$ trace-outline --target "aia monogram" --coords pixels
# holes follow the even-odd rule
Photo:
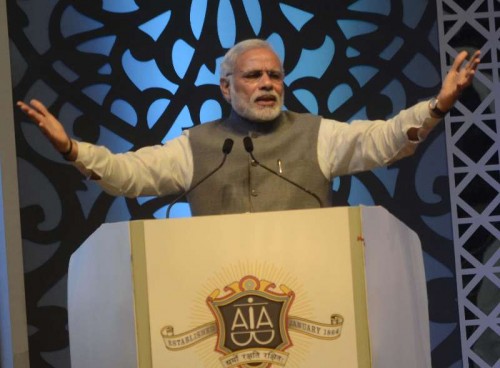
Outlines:
[[[253,362],[252,367],[264,367],[273,362],[282,365],[286,364],[287,354],[282,352],[292,345],[286,324],[286,319],[295,294],[283,284],[276,293],[274,284],[257,278],[253,276],[245,276],[239,282],[228,285],[225,289],[228,293],[219,298],[220,291],[216,290],[207,298],[207,302],[216,319],[219,333],[216,350],[227,355],[228,364]]]
[[[239,347],[246,347],[250,346],[254,343],[258,346],[266,346],[274,340],[277,335],[270,313],[270,303],[263,298],[259,298],[256,302],[254,297],[248,297],[246,303],[236,304],[231,307],[236,312],[232,318],[233,322],[230,329],[231,343]]]

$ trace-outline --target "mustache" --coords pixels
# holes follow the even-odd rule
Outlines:
[[[273,91],[269,91],[269,92],[256,93],[253,97],[252,95],[251,101],[254,102],[258,100],[265,99],[272,99],[276,101],[278,101],[280,100],[280,96],[277,92]]]

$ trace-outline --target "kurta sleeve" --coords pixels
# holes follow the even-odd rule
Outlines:
[[[74,164],[79,171],[90,179],[94,180],[108,193],[114,195],[122,195],[128,197],[135,197],[145,195],[153,195],[160,196],[179,193],[190,187],[193,173],[193,165],[192,154],[187,133],[170,141],[163,145],[145,147],[133,152],[114,154],[104,147],[82,142],[78,142],[78,156]]]
[[[327,178],[354,173],[388,165],[395,161],[413,154],[418,145],[440,120],[433,118],[430,114],[427,102],[421,102],[410,108],[402,111],[394,117],[388,120],[377,120],[373,121],[355,120],[350,123],[345,123],[327,119],[323,119],[320,126],[318,141],[318,157],[321,169]],[[410,141],[407,133],[410,128],[419,128],[419,141]]]

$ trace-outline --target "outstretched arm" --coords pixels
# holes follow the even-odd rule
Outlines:
[[[17,106],[36,124],[53,145],[67,160],[72,161],[76,168],[87,177],[97,180],[105,191],[113,195],[124,195],[130,197],[136,197],[142,195],[155,195],[176,194],[188,188],[192,179],[192,155],[187,135],[182,135],[164,145],[145,147],[136,151],[120,154],[114,154],[104,147],[74,140],[70,138],[60,121],[54,117],[39,100],[31,100],[29,104],[18,102]]]
[[[419,141],[425,138],[438,122],[453,106],[460,96],[463,90],[470,86],[474,78],[474,76],[480,62],[480,52],[478,49],[467,62],[468,55],[467,51],[460,52],[455,59],[453,64],[443,81],[441,89],[436,97],[437,101],[436,107],[441,114],[434,113],[429,103],[430,113],[434,121],[424,122],[423,126],[419,128],[411,128],[407,131],[407,135],[410,141]]]
[[[49,140],[55,148],[57,150],[67,159],[73,161],[76,159],[78,152],[78,143],[70,138],[62,125],[48,110],[39,100],[32,99],[29,104],[19,101],[17,105],[32,121],[36,123],[42,132]]]

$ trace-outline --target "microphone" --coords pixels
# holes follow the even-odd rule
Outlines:
[[[188,190],[183,192],[182,194],[177,197],[168,205],[166,213],[166,219],[170,218],[170,212],[172,207],[183,198],[214,174],[223,166],[229,153],[231,153],[234,141],[230,138],[226,138],[224,142],[222,147],[222,151],[224,155],[222,160],[219,165],[200,180],[193,186],[191,186]]]
[[[250,156],[255,163],[259,166],[271,173],[293,185],[301,190],[315,198],[315,199],[319,204],[321,209],[324,207],[322,202],[320,198],[314,193],[300,185],[280,174],[261,163],[254,157],[253,152],[254,147],[252,141],[250,137],[246,136],[243,140],[244,147],[246,151]]]

